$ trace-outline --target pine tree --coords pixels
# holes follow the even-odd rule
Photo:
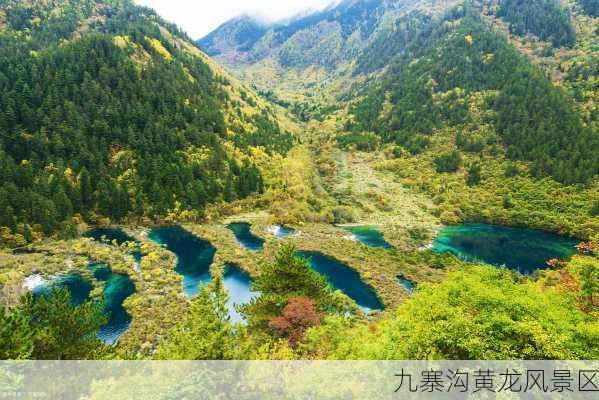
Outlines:
[[[474,186],[480,183],[481,179],[481,166],[478,164],[472,164],[469,168],[466,182],[468,186]]]
[[[57,217],[59,221],[63,221],[73,216],[73,207],[71,202],[65,193],[62,189],[53,196],[53,202],[55,205],[57,213]]]
[[[453,172],[458,170],[462,163],[462,158],[461,153],[457,150],[448,153],[440,154],[434,158],[434,162],[436,167],[436,171],[440,173]]]
[[[30,326],[34,333],[33,339],[34,349],[32,355],[33,359],[67,360],[78,359],[93,359],[101,356],[106,350],[104,345],[96,336],[101,326],[109,320],[104,312],[104,306],[101,302],[86,301],[79,305],[74,305],[71,300],[71,296],[67,290],[59,289],[53,289],[50,293],[34,298],[30,294],[23,299],[22,311],[30,318]]]
[[[9,309],[0,306],[0,359],[49,359],[54,360],[77,359],[92,359],[103,356],[107,350],[105,346],[96,336],[100,327],[107,322],[103,305],[97,302],[88,301],[78,305],[72,304],[70,294],[66,290],[54,289],[38,297],[28,294],[22,297],[19,304],[15,308]]]
[[[318,310],[332,312],[337,311],[340,307],[324,277],[312,270],[309,263],[305,258],[299,257],[295,254],[296,250],[293,244],[285,244],[280,247],[273,263],[262,263],[261,268],[261,273],[254,281],[252,285],[252,291],[259,292],[260,296],[242,307],[242,312],[250,323],[255,326],[265,328],[271,318],[281,315],[282,309],[287,303],[289,298],[296,297],[306,297],[313,300]]]
[[[183,321],[173,328],[166,339],[160,346],[156,354],[156,359],[185,360],[223,360],[235,358],[235,343],[234,332],[229,320],[229,316],[227,307],[228,295],[223,284],[222,278],[219,274],[208,287],[202,287],[198,296],[192,300],[189,310]]]
[[[92,188],[90,175],[87,168],[83,167],[80,172],[78,178],[78,182],[81,199],[84,210],[90,210],[93,206],[93,188]]]
[[[582,270],[580,275],[581,279],[581,292],[587,304],[587,307],[591,308],[595,305],[596,297],[599,292],[599,268],[594,265],[589,263],[583,265]]]
[[[33,351],[33,341],[32,339],[33,333],[30,327],[26,316],[18,310],[8,310],[2,305],[0,305],[0,359],[4,360],[11,359],[28,359],[31,355]]]
[[[228,202],[235,200],[236,196],[236,194],[234,188],[233,179],[234,179],[232,174],[229,174],[225,179],[224,196],[224,200]]]

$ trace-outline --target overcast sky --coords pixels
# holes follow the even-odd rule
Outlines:
[[[229,19],[245,13],[256,14],[274,20],[288,17],[310,8],[320,9],[333,2],[333,0],[204,0],[135,0],[138,4],[154,8],[164,19],[175,23],[186,31],[193,39],[199,39]]]

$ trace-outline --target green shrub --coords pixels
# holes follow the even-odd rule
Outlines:
[[[456,150],[448,153],[440,154],[439,156],[435,157],[434,162],[436,167],[436,171],[440,173],[449,172],[456,172],[462,164],[462,156],[460,152]]]

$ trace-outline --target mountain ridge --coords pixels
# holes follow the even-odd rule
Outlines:
[[[443,1],[381,0],[363,0],[359,1],[345,1],[281,28],[271,27],[249,50],[224,53],[215,58],[244,81],[255,86],[262,93],[268,93],[270,99],[286,105],[304,122],[311,118],[352,119],[352,106],[343,106],[360,100],[365,91],[352,91],[352,83],[357,87],[366,85],[377,86],[382,76],[395,74],[388,70],[403,60],[417,62],[419,49],[414,43],[423,42],[436,24],[443,20],[447,26],[439,27],[442,36],[451,34],[451,23],[459,23],[457,19],[447,19],[447,15],[458,14],[465,8],[480,19],[482,29],[508,39],[508,46],[514,46],[516,53],[522,53],[533,67],[544,73],[567,68],[577,53],[589,34],[580,31],[576,22],[585,18],[583,3],[574,1],[540,0],[525,2],[516,0]],[[547,90],[562,99],[553,103],[557,109],[573,100],[573,104],[563,106],[581,114],[569,126],[578,126],[567,137],[576,142],[574,150],[560,138],[560,128],[554,126],[549,154],[542,151],[531,156],[530,149],[523,151],[508,150],[507,155],[533,162],[535,171],[540,171],[539,176],[548,174],[563,182],[590,182],[599,172],[599,161],[595,155],[597,143],[596,113],[589,116],[584,108],[589,106],[593,95],[580,104],[574,94],[575,78],[555,76],[562,80],[553,80]],[[541,117],[537,116],[527,135],[546,130]],[[560,55],[561,66],[549,70],[536,60],[557,64],[556,54]],[[343,138],[344,144],[350,136],[363,143],[365,136],[356,136],[357,131]],[[415,136],[402,144],[410,147],[418,140]],[[526,47],[517,44],[518,39],[527,46],[535,46],[533,55]],[[519,142],[531,140],[521,136],[517,142],[505,146],[520,146]],[[564,167],[569,157],[576,166]],[[585,93],[593,93],[592,85],[585,87]],[[592,48],[581,54],[597,54]],[[592,62],[592,58],[582,59],[585,64]],[[395,107],[394,98],[387,107]],[[459,74],[469,74],[464,70],[459,70]],[[342,128],[338,134],[346,134]],[[566,147],[570,150],[557,150]]]

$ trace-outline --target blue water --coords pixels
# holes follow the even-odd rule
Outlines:
[[[296,233],[295,229],[289,227],[278,225],[273,225],[272,228],[271,233],[273,233],[273,235],[279,239],[284,239]]]
[[[79,305],[88,299],[93,288],[92,283],[84,278],[80,274],[73,272],[60,276],[55,279],[48,285],[39,286],[32,292],[36,296],[41,296],[50,292],[52,287],[67,290],[71,296],[71,301],[73,305]]]
[[[233,232],[236,238],[243,248],[254,251],[263,250],[264,240],[258,237],[251,233],[251,225],[248,223],[231,223],[226,227]]]
[[[119,246],[127,242],[137,242],[134,238],[126,233],[122,229],[116,228],[97,228],[87,232],[85,236],[93,239],[99,242],[103,242],[105,241],[111,244],[114,240]],[[140,250],[133,252],[134,259],[137,263],[141,262],[142,255]]]
[[[376,227],[372,226],[354,226],[350,227],[346,227],[345,229],[352,233],[357,240],[367,246],[375,248],[383,248],[387,249],[392,247],[384,238],[383,234]]]
[[[416,283],[408,279],[403,275],[398,275],[400,276],[397,276],[398,283],[410,294],[411,294],[415,291],[417,286]]]
[[[335,289],[340,290],[345,294],[354,300],[363,311],[368,312],[375,310],[380,310],[384,308],[373,289],[361,280],[359,273],[346,265],[334,259],[317,252],[298,252],[298,255],[309,260],[312,267],[315,271],[325,276],[330,285]]]
[[[110,267],[105,264],[101,263],[93,263],[89,265],[89,267],[93,274],[95,278],[99,281],[105,281],[109,280],[112,274],[112,269],[111,271]]]
[[[433,245],[433,251],[440,253],[449,252],[466,261],[477,262],[482,262],[498,266],[504,265],[523,274],[530,274],[539,269],[547,268],[546,261],[553,258],[567,259],[573,256],[578,240],[541,231],[484,224],[467,224],[448,227],[441,230]]]
[[[135,293],[135,288],[134,284],[128,276],[123,274],[112,273],[106,283],[104,291],[104,309],[110,315],[108,323],[99,330],[98,337],[105,342],[110,344],[115,343],[128,328],[132,319],[123,306],[123,303],[126,298]]]
[[[166,227],[153,229],[149,235],[150,239],[161,245],[165,245],[168,250],[174,253],[177,257],[177,263],[175,271],[183,276],[183,289],[186,296],[192,297],[198,294],[201,286],[211,281],[210,267],[213,261],[216,250],[210,243],[195,236],[180,227],[176,226],[174,227]]]
[[[234,307],[235,304],[240,305],[248,303],[253,297],[257,297],[259,293],[250,291],[252,281],[249,275],[239,268],[232,265],[226,265],[225,268],[223,278],[223,283],[227,290],[229,295],[229,299],[227,306],[231,318],[231,322],[235,323],[244,321],[242,315],[237,312]]]
[[[120,337],[128,328],[131,322],[131,317],[126,311],[123,306],[124,300],[135,292],[135,288],[134,284],[127,275],[113,273],[109,267],[104,264],[91,264],[90,267],[96,279],[106,282],[104,287],[103,298],[104,310],[110,316],[107,324],[101,327],[98,333],[98,338],[106,343],[112,344],[116,342]],[[90,299],[90,293],[93,288],[92,283],[84,278],[79,274],[74,272],[58,277],[50,285],[68,290],[74,305],[79,305]],[[33,293],[37,295],[41,295],[48,292],[48,286],[41,286]]]
[[[115,228],[98,228],[90,231],[85,234],[85,236],[93,239],[100,242],[104,240],[111,243],[114,239],[119,246],[126,242],[135,242],[136,240],[121,229]]]

